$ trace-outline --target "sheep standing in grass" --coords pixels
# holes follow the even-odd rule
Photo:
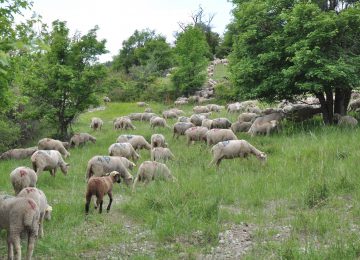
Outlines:
[[[120,177],[122,177],[127,185],[131,185],[133,178],[132,176],[124,165],[123,161],[120,157],[114,156],[94,156],[88,161],[86,173],[86,181],[88,181],[92,176],[99,177],[104,176],[104,175],[113,171],[116,171],[120,173]]]
[[[190,122],[190,118],[189,117],[181,116],[178,118],[178,122]]]
[[[124,157],[128,159],[131,159],[136,162],[140,157],[141,156],[137,153],[136,152],[133,147],[130,143],[115,143],[111,145],[110,146],[108,150],[110,156],[119,156]]]
[[[155,116],[150,119],[150,125],[152,128],[159,127],[165,127],[170,128],[167,124],[165,119],[160,117]]]
[[[34,200],[38,206],[39,208],[40,213],[39,230],[39,236],[41,239],[44,235],[43,229],[43,225],[44,219],[48,220],[52,219],[51,218],[52,207],[48,204],[47,199],[43,191],[39,189],[32,187],[27,187],[29,188],[25,188],[16,196],[19,197],[30,198]]]
[[[164,135],[160,134],[153,134],[151,137],[151,148],[158,147],[162,147],[166,148],[167,146],[167,142],[166,144]]]
[[[173,139],[176,136],[177,139],[180,135],[185,135],[185,131],[190,128],[195,126],[195,125],[189,122],[178,122],[174,124],[173,129]]]
[[[121,129],[126,129],[124,130],[131,129],[135,130],[136,128],[132,123],[131,119],[129,117],[125,116],[121,117],[119,117],[115,119],[113,123],[115,131],[116,130]]]
[[[207,119],[207,118],[203,120],[202,119],[202,124],[200,125],[209,129],[211,129],[211,124],[212,126],[213,120],[211,119]]]
[[[178,117],[178,113],[177,115],[176,111],[170,110],[166,110],[165,112],[164,110],[162,114],[163,118],[167,119],[172,118],[176,118]]]
[[[151,150],[151,160],[156,161],[165,161],[174,159],[175,157],[172,152],[171,152],[169,148],[157,147],[156,147]]]
[[[231,125],[231,129],[234,133],[241,132],[248,132],[248,131],[250,128],[252,124],[252,122],[235,122]]]
[[[66,158],[71,155],[70,154],[65,148],[62,142],[61,141],[49,138],[42,138],[38,143],[38,150],[56,150],[60,152],[64,157],[65,158]]]
[[[11,172],[10,175],[10,179],[16,195],[24,188],[29,187],[36,187],[37,180],[37,176],[35,172],[35,171],[30,168],[22,166],[23,167],[18,167]]]
[[[233,140],[237,140],[237,138],[233,131],[229,129],[219,129],[215,128],[217,129],[212,129],[206,132],[206,140],[208,145],[216,144],[217,143],[223,141]]]
[[[194,124],[196,126],[200,126],[202,125],[202,121],[207,118],[208,118],[210,114],[193,114],[190,118],[190,122]]]
[[[150,150],[151,148],[151,146],[146,140],[143,136],[139,135],[121,135],[117,138],[116,142],[121,143],[130,143],[133,147],[135,150],[144,149]]]
[[[232,123],[231,123],[229,119],[225,118],[215,118],[217,119],[213,119],[211,126],[211,128],[217,128],[226,129],[230,128]]]
[[[193,109],[193,111],[195,114],[206,113],[210,112],[210,109],[206,106],[195,106]]]
[[[142,113],[141,120],[142,121],[150,121],[152,117],[157,116],[155,113]]]
[[[270,133],[278,129],[278,121],[276,120],[272,120],[268,122],[264,122],[261,124],[255,124],[254,122],[248,131],[248,132],[252,137],[258,134],[266,134],[267,136],[271,134]]]
[[[17,259],[18,260],[22,259],[21,254],[21,233],[26,232],[28,238],[27,241],[27,252],[26,259],[30,260],[32,256],[38,234],[39,227],[40,213],[39,208],[34,200],[30,198],[14,197],[7,195],[0,195],[0,229],[6,229],[7,231],[8,259]],[[15,258],[14,257],[14,248],[15,250]]]
[[[169,169],[165,164],[154,161],[144,161],[140,166],[138,170],[138,172],[133,184],[133,191],[134,191],[137,184],[137,182],[141,181],[146,183],[146,184],[153,180],[162,179],[169,181],[172,180],[172,181],[176,181],[176,179],[171,173]]]
[[[93,136],[87,133],[80,133],[72,136],[70,140],[70,146],[75,147],[79,147],[77,146],[82,145],[89,141],[93,142],[91,143],[96,143],[96,137]]]
[[[31,148],[26,148],[12,149],[5,152],[0,156],[0,160],[5,159],[24,159],[30,157],[34,152],[38,150],[38,148],[36,147],[29,147]]]
[[[64,162],[64,161],[61,155],[58,151],[54,150],[38,150],[32,155],[31,160],[33,167],[33,168],[37,175],[38,177],[43,170],[48,170],[53,177],[55,177],[56,171],[59,166],[64,175],[67,175],[69,164]]]
[[[358,122],[354,117],[350,116],[347,115],[343,116],[337,113],[335,113],[334,116],[334,121],[337,122],[338,125],[343,126],[355,127],[357,126]]]
[[[194,143],[194,141],[205,141],[206,143],[206,134],[208,130],[206,127],[202,127],[196,126],[198,127],[192,127],[186,130],[185,133],[185,134],[187,138],[187,144],[189,145],[191,142]]]
[[[88,182],[87,187],[86,196],[85,213],[88,214],[89,210],[89,208],[92,196],[95,195],[97,199],[95,209],[99,206],[99,211],[100,215],[102,212],[103,198],[106,193],[109,197],[109,203],[107,207],[107,212],[111,211],[110,210],[113,199],[112,192],[113,185],[115,182],[119,183],[121,182],[120,173],[116,171],[112,171],[108,176],[96,177],[91,177]]]
[[[253,122],[258,116],[259,118],[258,114],[254,113],[250,113],[246,112],[247,113],[241,113],[238,117],[238,122]]]
[[[101,130],[103,123],[103,122],[100,118],[96,117],[93,117],[91,120],[90,128],[94,130],[94,131],[98,130]]]
[[[231,141],[226,141],[217,143],[217,144],[212,147],[211,151],[213,155],[213,159],[210,163],[210,165],[215,164],[218,168],[220,164],[222,159],[232,159],[237,157],[244,158],[245,158],[251,154],[255,155],[260,161],[265,162],[267,158],[266,154],[257,149],[245,140],[229,140]]]

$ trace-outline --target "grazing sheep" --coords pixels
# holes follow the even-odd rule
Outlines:
[[[108,173],[115,171],[119,172],[121,177],[122,177],[127,185],[131,185],[133,178],[132,176],[124,165],[123,161],[120,157],[114,156],[94,156],[88,161],[86,173],[86,181],[88,181],[92,176],[99,177],[103,176]]]
[[[148,106],[148,103],[144,102],[137,102],[137,104],[136,102],[137,106],[141,107]]]
[[[127,116],[122,116],[124,117],[120,117],[116,118],[113,122],[114,128],[115,130],[122,129],[126,129],[124,130],[131,129],[135,130],[136,128],[132,123],[131,119]]]
[[[16,196],[19,197],[30,198],[34,200],[37,205],[38,205],[40,213],[39,230],[39,236],[41,239],[44,235],[43,226],[44,219],[48,220],[52,219],[51,218],[52,207],[48,204],[47,199],[43,191],[39,189],[33,187],[29,187],[21,190],[21,192]]]
[[[186,100],[176,100],[174,103],[175,106],[179,106],[183,105],[188,104],[188,101]]]
[[[163,118],[167,119],[172,118],[176,118],[178,117],[178,113],[177,115],[176,111],[170,110],[166,110],[165,112],[164,110],[162,114]]]
[[[124,157],[128,159],[131,159],[136,162],[140,157],[141,156],[137,153],[136,152],[133,147],[130,143],[115,143],[111,145],[110,146],[108,150],[110,156],[119,156]]]
[[[151,148],[158,147],[162,147],[166,148],[167,146],[167,142],[166,144],[164,135],[160,134],[153,134],[151,137]]]
[[[135,150],[141,149],[145,148],[144,149],[150,150],[151,148],[150,144],[146,141],[144,137],[140,135],[121,135],[117,138],[116,142],[120,143],[124,143],[126,142],[131,144]]]
[[[219,129],[215,128],[208,131],[206,134],[207,145],[210,145],[215,144],[222,141],[233,140],[237,140],[237,138],[233,131],[229,129]]]
[[[264,115],[266,115],[274,113],[278,113],[282,111],[282,109],[280,108],[267,108],[263,110],[262,113]]]
[[[109,197],[109,203],[107,207],[107,212],[111,211],[110,210],[113,199],[112,196],[112,191],[113,185],[115,182],[119,183],[121,182],[120,173],[116,171],[112,171],[108,176],[96,177],[91,177],[88,182],[87,187],[86,196],[85,213],[88,214],[89,212],[89,207],[91,200],[92,196],[95,195],[97,199],[95,209],[99,206],[99,212],[101,215],[102,211],[103,198],[106,193]]]
[[[38,150],[38,148],[36,147],[29,147],[31,148],[26,148],[12,149],[5,152],[0,156],[0,160],[5,159],[24,159],[30,157],[34,152]]]
[[[206,119],[202,120],[202,122],[201,126],[205,127],[209,129],[211,129],[211,128],[213,121],[214,120],[210,119],[204,118]]]
[[[155,113],[142,113],[141,120],[142,121],[150,121],[152,117],[157,116]]]
[[[269,122],[273,120],[275,120],[279,122],[284,118],[285,114],[282,112],[276,112],[271,114],[270,114],[259,117],[258,117],[253,121],[253,125],[260,125],[264,123]]]
[[[239,104],[241,103],[237,102],[235,103],[229,104],[227,107],[227,113],[232,113],[241,112],[244,108]]]
[[[359,108],[360,108],[360,99],[354,99],[356,100],[351,100],[353,101],[349,102],[348,108],[349,106],[349,111],[354,111]]]
[[[134,166],[135,168],[136,166],[137,165],[128,159],[124,157],[119,156],[119,157],[121,160],[124,166],[129,170],[133,170]]]
[[[127,116],[132,120],[137,121],[141,121],[141,120],[143,113],[132,113]]]
[[[71,155],[70,154],[65,148],[62,142],[61,141],[49,138],[42,138],[38,143],[38,150],[56,150],[60,152],[64,157],[65,158],[66,158]]]
[[[134,192],[137,182],[141,181],[146,183],[146,184],[153,180],[162,179],[163,179],[167,181],[173,180],[171,181],[176,181],[176,178],[172,176],[172,175],[169,169],[165,164],[154,161],[144,161],[140,166],[138,170],[138,173],[134,181],[133,186],[133,190]]]
[[[194,143],[194,141],[205,141],[206,143],[206,134],[208,130],[206,127],[205,127],[195,126],[197,127],[192,127],[186,130],[185,133],[185,134],[187,138],[187,143],[189,146],[190,142]]]
[[[37,175],[38,177],[43,170],[48,170],[53,177],[55,177],[56,171],[59,166],[64,175],[67,175],[69,164],[64,162],[64,161],[61,155],[58,151],[54,150],[38,150],[31,156],[31,160],[33,167],[33,168]]]
[[[229,119],[225,118],[215,118],[217,119],[213,119],[211,126],[211,128],[217,128],[226,129],[230,128],[232,123],[231,123]]]
[[[173,139],[176,135],[177,139],[180,135],[185,135],[185,131],[190,128],[195,126],[194,124],[187,122],[178,122],[174,124],[173,129]]]
[[[96,137],[93,136],[87,133],[80,133],[72,136],[70,140],[70,146],[75,147],[79,147],[77,146],[82,145],[89,141],[93,142],[91,143],[96,143]]]
[[[172,153],[169,148],[160,147],[156,147],[151,150],[151,160],[156,161],[165,161],[170,160],[175,158],[175,157]]]
[[[95,117],[94,116],[91,120],[90,128],[94,130],[95,131],[97,130],[101,130],[103,123],[102,119]]]
[[[106,104],[112,101],[111,100],[109,97],[105,96],[103,99],[104,103]]]
[[[234,133],[241,132],[248,132],[248,131],[250,128],[252,124],[252,122],[236,122],[231,125],[231,129]]]
[[[250,113],[254,113],[258,115],[259,115],[263,112],[262,111],[259,107],[255,106],[256,107],[247,107],[245,110]]]
[[[210,112],[210,109],[206,106],[195,106],[193,109],[193,110],[195,114],[206,113]]]
[[[276,130],[278,130],[278,124],[279,124],[277,120],[272,120],[269,122],[264,122],[260,124],[255,124],[255,121],[252,125],[248,131],[248,132],[252,137],[258,134],[266,134],[267,136],[271,134],[270,133]]]
[[[147,113],[152,113],[153,112],[152,108],[148,107],[147,107],[144,112]]]
[[[18,167],[11,172],[10,175],[10,179],[16,195],[24,188],[29,187],[36,187],[37,180],[37,176],[34,170],[28,167],[27,167],[21,166],[23,167]]]
[[[337,122],[338,125],[343,126],[356,127],[358,123],[358,121],[353,117],[348,115],[342,116],[340,114],[336,113],[334,115],[334,121]]]
[[[189,117],[181,116],[178,118],[178,122],[190,122],[190,118]]]
[[[168,126],[165,119],[160,117],[155,116],[150,119],[150,125],[152,128],[159,127],[165,127],[170,128],[170,126]]]
[[[202,121],[210,116],[207,114],[192,114],[190,118],[190,122],[194,124],[196,126],[200,126],[202,125]]]
[[[27,252],[26,259],[30,260],[32,256],[38,234],[40,215],[39,208],[33,199],[29,198],[15,197],[7,195],[0,195],[0,230],[3,229],[7,230],[8,259],[14,259],[21,260],[21,233],[26,232],[27,236]],[[14,256],[14,248],[15,250],[15,259]]]
[[[258,114],[254,113],[250,113],[246,112],[248,113],[241,113],[238,117],[238,122],[250,122],[254,121],[258,116],[259,118]]]
[[[208,104],[207,106],[210,111],[215,112],[220,112],[223,108],[224,110],[224,106],[222,106],[215,104]]]
[[[211,161],[209,165],[216,163],[216,165],[218,168],[220,164],[222,159],[232,159],[237,157],[244,158],[251,154],[255,155],[260,161],[265,162],[267,158],[266,154],[257,149],[245,140],[229,140],[231,141],[226,141],[217,143],[217,144],[212,147],[211,151],[213,155],[213,160]]]

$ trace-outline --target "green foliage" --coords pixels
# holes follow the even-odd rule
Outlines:
[[[311,184],[306,194],[305,199],[305,204],[310,208],[312,208],[316,206],[320,206],[324,204],[329,195],[329,190],[326,183],[324,182],[321,183],[315,182]]]
[[[10,149],[12,147],[17,143],[20,135],[20,131],[19,127],[10,121],[7,120],[3,118],[0,118],[0,153]]]

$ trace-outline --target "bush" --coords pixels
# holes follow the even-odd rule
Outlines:
[[[226,101],[236,100],[237,97],[235,89],[231,86],[230,82],[226,81],[225,81],[218,83],[215,88],[215,95],[216,99]]]
[[[0,151],[1,153],[12,148],[18,141],[20,136],[20,129],[18,126],[11,122],[4,119],[5,118],[0,118]]]

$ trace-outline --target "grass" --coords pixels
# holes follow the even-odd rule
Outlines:
[[[75,131],[88,132],[97,137],[97,143],[70,150],[71,156],[66,160],[72,165],[66,177],[59,171],[54,179],[45,171],[39,178],[38,187],[44,191],[54,209],[52,220],[45,223],[45,238],[37,241],[34,258],[75,259],[88,257],[98,258],[100,252],[111,255],[112,249],[137,239],[137,231],[129,232],[128,224],[150,231],[138,244],[147,239],[156,245],[153,256],[133,251],[130,256],[134,259],[161,259],[178,258],[181,252],[190,258],[200,253],[205,253],[218,244],[218,233],[223,230],[225,223],[252,223],[258,228],[253,237],[253,247],[245,257],[249,259],[259,258],[343,259],[358,258],[360,251],[360,196],[358,168],[360,155],[358,144],[360,136],[359,129],[345,129],[322,126],[319,119],[302,124],[285,123],[282,132],[269,137],[259,136],[250,139],[245,133],[238,134],[239,138],[249,140],[254,146],[268,154],[268,161],[264,167],[255,158],[228,160],[222,162],[218,171],[208,165],[211,160],[210,148],[200,143],[187,147],[184,137],[174,140],[169,129],[151,129],[148,122],[134,122],[137,130],[116,132],[112,127],[112,121],[115,117],[144,110],[131,103],[110,103],[106,110],[83,114],[74,125]],[[134,194],[122,184],[114,188],[115,200],[110,213],[97,214],[92,207],[88,219],[84,216],[85,191],[86,185],[84,181],[87,161],[93,156],[107,154],[108,147],[115,142],[117,136],[126,133],[142,134],[148,141],[153,133],[163,133],[176,159],[166,164],[179,181],[175,184],[161,181],[138,187]],[[20,165],[30,166],[30,160],[0,162],[0,189],[2,193],[13,194],[8,174]],[[92,116],[101,117],[105,123],[102,132],[93,132],[88,128]],[[6,255],[6,235],[3,230],[0,234],[0,255]],[[161,104],[150,104],[157,114],[167,107]],[[149,151],[141,151],[141,159],[137,164],[150,159]],[[199,231],[203,234],[200,240],[192,239],[194,233]],[[192,112],[190,104],[184,108],[188,115]],[[281,233],[284,226],[290,227],[286,234]],[[212,117],[228,116],[223,112]],[[235,121],[237,115],[230,115],[230,120]],[[276,239],[276,234],[281,234],[281,239]],[[116,250],[113,256],[120,256]],[[168,120],[169,125],[176,120]]]

